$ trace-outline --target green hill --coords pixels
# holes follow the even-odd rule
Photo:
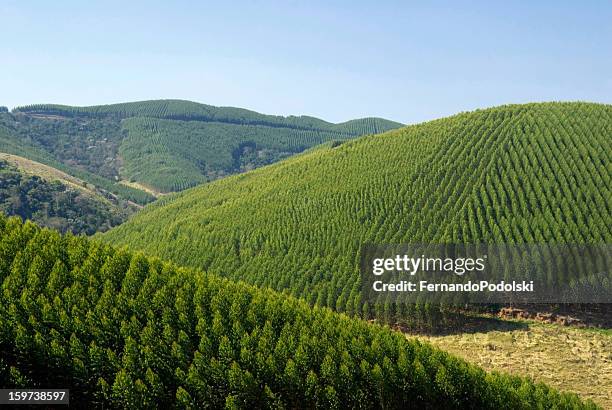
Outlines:
[[[489,373],[426,344],[406,339],[399,333],[321,308],[311,308],[302,301],[275,292],[184,269],[72,235],[62,236],[54,231],[37,228],[33,223],[0,216],[0,350],[0,385],[5,388],[70,388],[70,403],[89,408],[390,408],[449,408],[508,409],[547,408],[572,409],[597,407],[591,402],[582,402],[576,395],[559,392],[525,378]]]
[[[331,307],[339,311],[371,317],[370,307],[360,300],[359,264],[360,247],[367,243],[612,243],[612,164],[612,106],[586,103],[544,103],[496,107],[463,114],[322,148],[252,172],[228,178],[173,195],[152,204],[123,225],[106,233],[102,238],[173,261],[300,296],[312,304]],[[393,311],[394,306],[385,306],[382,314],[391,319],[420,317]]]
[[[266,165],[327,141],[349,139],[366,134],[371,134],[398,128],[401,124],[377,118],[366,118],[335,124],[311,117],[288,117],[265,115],[243,109],[228,107],[216,107],[182,100],[159,100],[88,107],[74,107],[58,105],[33,105],[16,108],[13,112],[0,114],[0,124],[10,127],[19,138],[44,151],[65,165],[94,174],[105,179],[117,189],[139,188],[160,194],[177,191],[230,174]],[[144,204],[149,198],[142,198],[139,202]]]

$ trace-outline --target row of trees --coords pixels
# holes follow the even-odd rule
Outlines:
[[[66,236],[14,218],[0,217],[0,350],[0,384],[4,387],[70,387],[71,403],[95,408],[96,404],[122,408],[486,408],[595,408],[594,404],[522,378],[493,373],[489,374],[426,344],[405,339],[402,334],[321,308],[314,308],[287,295],[179,267],[116,249],[82,237]]]
[[[260,125],[272,127],[348,134],[354,136],[382,132],[402,126],[403,124],[379,118],[366,118],[353,120],[337,124],[330,123],[317,118],[305,116],[283,116],[267,115],[244,109],[232,107],[219,107],[182,100],[152,100],[146,101],[96,106],[82,107],[48,104],[37,104],[19,107],[13,111],[18,112],[71,117],[82,117],[97,118],[110,117],[118,119],[137,117],[208,122],[215,122],[240,125]]]
[[[138,117],[124,120],[122,124],[128,134],[121,144],[119,152],[123,160],[123,175],[132,180],[141,182],[164,192],[179,191],[220,177],[269,164],[327,141],[352,138],[353,135],[335,132],[252,125],[241,125],[212,122],[163,120]]]
[[[89,107],[73,107],[57,105],[35,105],[20,107],[6,115],[21,139],[35,144],[63,164],[77,170],[88,171],[114,186],[112,191],[123,195],[129,188],[114,183],[120,179],[128,179],[163,192],[179,191],[215,179],[268,164],[327,141],[347,139],[370,133],[380,132],[399,127],[401,124],[376,118],[367,118],[334,125],[312,117],[288,117],[270,116],[232,107],[215,107],[186,101],[160,100]],[[254,154],[242,155],[243,144],[254,145]]]

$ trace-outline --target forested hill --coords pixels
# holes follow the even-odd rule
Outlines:
[[[451,409],[455,408],[508,409],[549,408],[566,409],[597,408],[591,401],[583,402],[574,394],[562,393],[524,378],[483,371],[429,345],[406,339],[402,334],[321,308],[310,308],[306,303],[276,292],[226,280],[213,275],[183,269],[91,241],[83,237],[68,236],[0,215],[0,385],[4,388],[70,388],[70,403],[80,408],[246,408],[320,408]]]
[[[157,195],[180,190],[225,176],[269,164],[327,141],[351,139],[362,135],[382,132],[402,126],[398,123],[378,118],[365,118],[334,124],[316,118],[304,116],[272,116],[234,107],[218,107],[182,100],[157,100],[88,107],[74,107],[59,105],[32,105],[16,108],[11,112],[0,112],[0,125],[6,134],[28,146],[41,151],[75,172],[88,173],[102,180],[107,190],[140,203],[145,203],[153,199],[147,193]],[[22,156],[22,152],[7,151]]]
[[[359,261],[360,247],[367,243],[612,243],[612,105],[582,103],[541,103],[504,106],[466,113],[316,150],[265,168],[198,187],[159,201],[101,237],[110,242],[122,244],[186,265],[198,267],[259,285],[288,291],[313,303],[369,318],[374,313],[360,300]],[[392,319],[421,317],[394,311],[392,306],[385,306],[385,312],[375,312]]]
[[[231,107],[219,107],[183,100],[152,100],[146,101],[83,107],[77,107],[49,104],[37,104],[18,107],[13,111],[34,114],[67,116],[114,117],[118,118],[145,117],[161,119],[184,120],[226,123],[242,125],[262,125],[274,127],[307,130],[334,132],[353,136],[366,134],[379,133],[402,126],[403,124],[379,118],[366,118],[348,121],[343,123],[335,124],[310,116],[279,116],[262,114],[246,109]]]

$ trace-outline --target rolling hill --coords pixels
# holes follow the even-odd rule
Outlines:
[[[361,300],[359,270],[360,247],[367,243],[566,243],[599,244],[612,242],[612,145],[612,105],[583,103],[540,103],[504,106],[470,112],[314,150],[270,166],[165,197],[144,209],[126,223],[102,235],[103,239],[183,264],[302,297],[310,303],[369,318],[373,316],[418,323],[424,312],[395,311],[393,305],[371,307]]]
[[[33,105],[15,108],[12,112],[0,112],[0,147],[8,153],[25,156],[30,152],[40,161],[52,166],[52,162],[60,162],[64,168],[80,173],[79,177],[125,198],[143,204],[164,193],[177,191],[224,176],[269,164],[327,141],[348,139],[398,128],[402,124],[377,118],[367,118],[334,124],[316,118],[303,116],[272,116],[232,107],[216,107],[182,100],[159,100],[86,107],[74,107],[58,105]]]
[[[2,388],[70,388],[70,403],[89,408],[386,408],[390,409],[431,408],[525,409],[529,408],[594,409],[597,405],[524,378],[487,372],[424,343],[405,339],[402,334],[321,308],[312,308],[304,302],[277,292],[231,281],[115,249],[84,237],[66,236],[21,220],[0,216],[0,377]]]

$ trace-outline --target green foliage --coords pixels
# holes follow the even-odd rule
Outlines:
[[[118,147],[125,134],[117,120],[102,118],[97,120],[77,118],[59,118],[52,116],[42,116],[15,115],[14,117],[18,124],[14,129],[19,133],[21,140],[37,144],[59,161],[70,166],[113,180],[119,176],[119,167],[117,155]]]
[[[138,181],[162,191],[179,191],[194,185],[238,171],[243,171],[266,165],[332,139],[338,140],[351,138],[355,135],[349,133],[257,125],[242,125],[227,123],[165,120],[138,117],[124,120],[123,125],[128,133],[121,146],[120,153],[124,161],[124,175],[131,180]]]
[[[124,221],[130,212],[129,207],[121,208],[102,198],[97,198],[92,194],[87,194],[80,190],[63,184],[58,181],[50,182],[37,176],[33,176],[24,174],[4,161],[0,161],[0,209],[4,214],[19,216],[23,219],[31,219],[39,224],[66,232],[91,234],[104,231]]]
[[[253,172],[220,180],[158,201],[127,222],[102,236],[107,241],[126,245],[184,265],[193,266],[258,285],[283,290],[317,305],[330,307],[342,312],[393,321],[408,320],[414,326],[444,325],[445,316],[429,305],[409,307],[412,311],[400,315],[392,304],[365,305],[360,297],[359,258],[361,246],[368,243],[612,243],[612,181],[611,162],[612,106],[582,103],[548,103],[506,106],[462,114],[382,134],[344,142],[339,146],[318,149]]]
[[[27,118],[27,117],[0,113],[0,152],[18,155],[52,167],[89,183],[106,192],[108,197],[117,196],[141,204],[145,204],[152,201],[154,197],[148,193],[118,183],[104,176],[104,172],[94,167],[91,173],[85,165],[89,162],[82,156],[77,154],[84,152],[78,147],[87,142],[86,132],[76,135],[64,135],[68,130],[79,130],[80,125],[71,123],[67,125],[62,120],[54,119]],[[102,152],[92,152],[87,154],[89,158],[93,158],[105,164],[106,148],[102,148]],[[98,170],[102,175],[97,174]]]
[[[36,227],[33,223],[0,217],[0,370],[0,381],[3,387],[71,388],[71,402],[85,407],[140,408],[458,408],[507,409],[528,408],[596,408],[591,402],[583,402],[574,394],[561,393],[526,379],[494,373],[489,374],[429,345],[406,339],[399,333],[321,308],[311,308],[304,302],[276,292],[226,280],[210,274],[184,269],[72,235],[61,236],[57,232]]]
[[[376,133],[399,127],[401,124],[377,118],[367,118],[334,124],[310,117],[286,117],[265,115],[242,109],[227,107],[215,107],[181,100],[159,100],[89,107],[73,107],[54,105],[35,105],[17,108],[14,112],[24,139],[32,138],[61,161],[112,180],[126,179],[163,192],[177,191],[230,174],[266,165],[331,139],[342,140],[370,133]]]

